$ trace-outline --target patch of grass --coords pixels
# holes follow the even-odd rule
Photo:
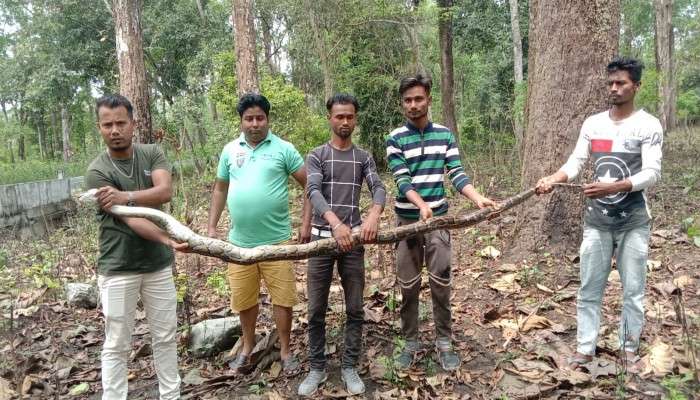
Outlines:
[[[687,373],[681,376],[677,375],[666,376],[662,381],[661,384],[668,392],[665,399],[672,400],[686,400],[690,398],[686,396],[686,392],[692,393],[692,389],[691,386],[693,378],[691,373]]]
[[[219,270],[212,273],[207,277],[206,286],[212,289],[218,295],[222,297],[228,296],[230,292],[228,284],[227,276],[225,270]]]
[[[524,266],[517,274],[517,279],[523,287],[535,285],[537,283],[542,281],[544,277],[544,273],[535,265],[531,266]]]

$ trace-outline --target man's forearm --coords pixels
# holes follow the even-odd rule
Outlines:
[[[209,211],[208,222],[208,229],[216,229],[219,220],[224,208],[226,195],[222,192],[215,189],[212,195],[211,206]]]
[[[413,204],[420,209],[421,208],[429,206],[415,190],[410,190],[406,192],[406,198]]]
[[[166,232],[161,229],[152,222],[144,218],[122,217],[121,220],[133,230],[136,234],[144,239],[158,243],[168,244],[169,238]]]

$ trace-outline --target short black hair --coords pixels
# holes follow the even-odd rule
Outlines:
[[[355,96],[345,93],[336,93],[331,97],[327,100],[326,105],[327,110],[329,114],[334,104],[353,104],[356,114],[359,110],[359,105],[358,101]]]
[[[415,75],[402,78],[399,85],[399,93],[401,96],[408,90],[413,87],[420,86],[424,88],[427,94],[430,94],[432,85],[432,79],[428,76],[419,73]]]
[[[642,62],[636,59],[632,58],[615,57],[607,66],[607,70],[608,74],[618,71],[627,71],[629,75],[631,80],[635,83],[639,83],[641,80],[642,73],[644,66]]]
[[[262,95],[255,93],[246,93],[240,98],[236,108],[240,118],[246,110],[253,107],[260,107],[268,117],[271,106],[270,103],[266,97]]]
[[[99,122],[99,108],[105,107],[110,109],[114,109],[122,106],[126,108],[129,118],[133,120],[133,107],[131,103],[128,98],[119,94],[106,94],[96,100],[95,112],[96,112],[97,119]]]

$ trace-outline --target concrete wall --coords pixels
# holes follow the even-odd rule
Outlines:
[[[0,229],[9,229],[21,231],[23,237],[25,233],[42,234],[49,222],[64,215],[67,211],[75,209],[75,205],[71,197],[72,193],[83,190],[83,176],[74,178],[49,180],[7,185],[0,185]]]

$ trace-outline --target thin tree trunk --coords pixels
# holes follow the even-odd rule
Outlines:
[[[659,107],[659,115],[664,131],[672,129],[675,125],[675,105],[676,101],[675,97],[674,80],[674,57],[673,53],[674,39],[672,19],[673,11],[673,0],[654,0],[655,16],[655,52],[656,66],[659,78],[659,84],[658,89],[660,102]]]
[[[2,109],[4,117],[6,123],[9,123],[9,120],[7,112],[6,105],[4,101],[3,101],[1,102],[0,102],[2,106]]]
[[[113,12],[115,24],[116,42],[116,48],[119,67],[119,73],[120,93],[130,99],[134,109],[134,116],[136,123],[135,136],[140,143],[153,143],[152,124],[149,99],[149,90],[146,78],[144,59],[141,19],[143,5],[142,0],[113,0]]]
[[[46,146],[46,134],[43,119],[44,118],[40,115],[36,117],[36,126],[38,138],[38,143],[40,156],[42,160],[47,159]]]
[[[523,59],[522,40],[520,30],[518,0],[509,0],[510,6],[511,31],[512,35],[514,68],[514,98],[517,98],[519,92],[522,88],[523,76]],[[514,108],[513,115],[513,128],[517,143],[517,147],[520,148],[523,142],[523,129],[521,117],[521,111]]]
[[[25,139],[24,134],[20,134],[18,142],[18,157],[21,161],[25,161],[26,159],[25,146]]]
[[[61,110],[61,122],[63,158],[63,162],[69,162],[71,157],[70,141],[71,127],[71,118],[70,114],[66,105],[62,105]]]
[[[605,66],[617,52],[619,32],[620,0],[569,1],[564,4],[556,0],[532,0],[530,4],[530,20],[528,84],[522,176],[522,187],[533,187],[537,180],[558,170],[574,148],[582,123],[587,116],[606,109]],[[522,208],[518,214],[513,252],[545,250],[559,253],[576,248],[580,240],[583,197],[581,191],[554,191],[554,193]]]
[[[265,62],[271,74],[275,75],[279,73],[277,66],[273,58],[272,43],[272,36],[271,32],[273,28],[273,22],[274,22],[272,14],[266,9],[260,10],[260,19],[261,23],[260,25],[262,36],[264,54],[265,58]]]
[[[459,135],[455,113],[454,78],[453,55],[452,13],[453,0],[438,0],[438,4],[440,8],[438,28],[441,60],[441,84],[442,106],[442,114],[443,122],[453,133],[458,146],[459,146]]]
[[[201,0],[195,0],[195,2],[197,7],[198,13],[202,21],[206,23],[206,15],[204,11],[204,7]]]
[[[14,150],[13,147],[13,141],[12,139],[8,139],[7,142],[6,142],[10,158],[10,162],[11,164],[15,164]]]
[[[216,103],[213,99],[209,98],[207,100],[212,120],[214,121],[218,121],[218,112]]]
[[[233,0],[234,40],[234,44],[236,56],[236,75],[238,83],[238,95],[241,96],[246,93],[252,92],[259,93],[259,86],[257,64],[256,45],[254,23],[254,5],[253,0]]]
[[[316,7],[318,7],[318,3],[312,4],[310,0],[304,0],[304,5],[309,17],[309,21],[312,29],[316,50],[320,60],[320,64],[323,76],[324,92],[324,101],[333,95],[333,87],[334,85],[331,68],[329,60],[329,56],[324,38],[318,20],[318,11]]]

